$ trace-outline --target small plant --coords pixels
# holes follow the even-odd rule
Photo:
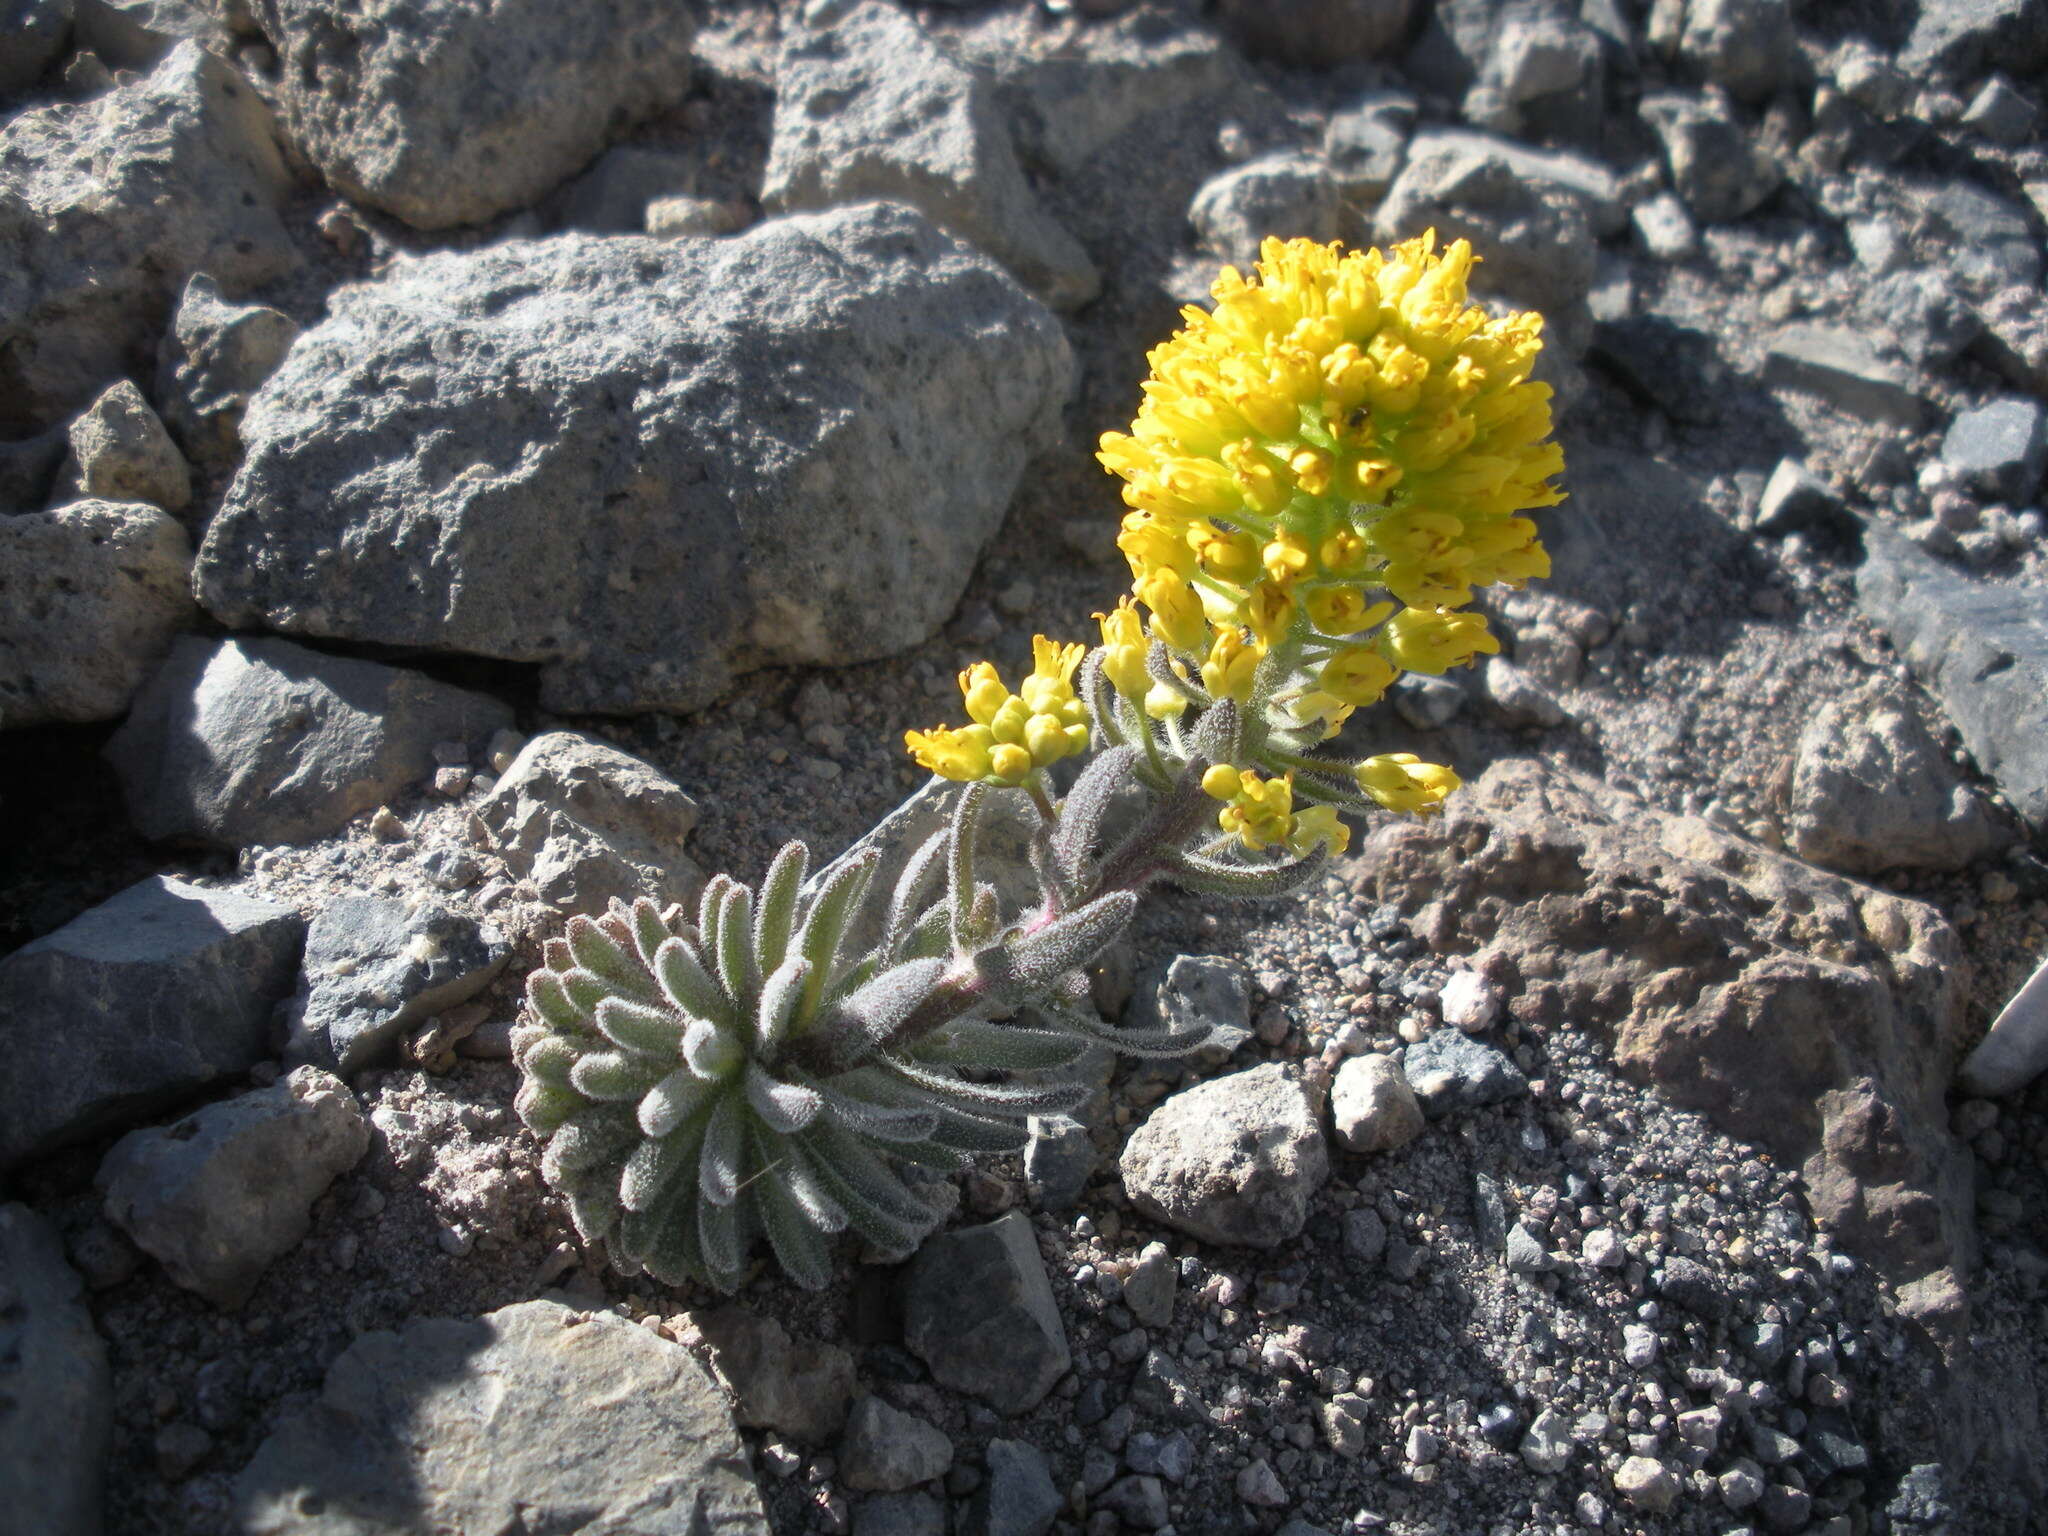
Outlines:
[[[514,1039],[524,1083],[517,1104],[585,1240],[604,1239],[616,1264],[733,1289],[761,1236],[799,1285],[827,1283],[832,1235],[851,1230],[884,1253],[907,1254],[942,1216],[921,1176],[1023,1148],[1029,1117],[1077,1108],[1086,1087],[1056,1077],[1093,1047],[1175,1056],[1202,1045],[1205,1031],[1135,1033],[1104,1024],[1089,1004],[1084,968],[1127,928],[1142,890],[1159,879],[1219,898],[1271,898],[1305,886],[1350,839],[1340,811],[1434,812],[1460,782],[1450,769],[1395,752],[1348,760],[1318,753],[1356,710],[1379,700],[1403,671],[1440,673],[1499,647],[1469,603],[1475,588],[1548,573],[1529,511],[1558,502],[1548,387],[1529,380],[1542,324],[1533,313],[1492,318],[1466,301],[1470,246],[1434,251],[1434,232],[1386,253],[1268,240],[1252,277],[1224,269],[1212,311],[1186,309],[1186,328],[1156,350],[1133,433],[1104,435],[1100,459],[1126,483],[1121,536],[1134,586],[1100,622],[1099,647],[1034,639],[1034,668],[1013,693],[987,661],[960,675],[968,725],[906,734],[918,763],[961,785],[950,822],[880,884],[873,851],[840,861],[806,895],[807,849],[793,842],[775,857],[757,892],[723,875],[708,883],[693,923],[646,900],[571,922],[529,981],[530,1016]],[[1006,789],[1030,800],[1036,902],[1010,914],[976,874],[976,829],[989,795]],[[1047,769],[1092,753],[1069,790],[1056,797]],[[981,1081],[1017,1071],[1053,1073],[1053,1082]]]

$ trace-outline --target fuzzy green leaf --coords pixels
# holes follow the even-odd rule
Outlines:
[[[639,1127],[647,1137],[658,1139],[669,1137],[690,1117],[706,1106],[724,1085],[704,1078],[685,1067],[669,1074],[647,1091],[636,1108]]]
[[[1087,1099],[1088,1085],[1073,1083],[1018,1084],[977,1084],[897,1058],[877,1058],[877,1067],[949,1104],[967,1109],[1010,1115],[1046,1114],[1071,1111]]]
[[[521,1120],[536,1137],[544,1139],[552,1135],[569,1116],[585,1106],[585,1101],[578,1095],[566,1089],[529,1077],[523,1083],[514,1099],[514,1108]]]
[[[602,1000],[596,1012],[596,1023],[604,1036],[626,1050],[671,1061],[676,1059],[686,1021],[669,1007],[614,997]]]
[[[662,945],[656,955],[656,973],[672,1006],[689,1015],[729,1027],[738,1023],[735,1001],[704,966],[695,946],[683,938],[671,938]]]
[[[521,1063],[521,1069],[528,1077],[565,1091],[572,1089],[571,1074],[580,1053],[571,1042],[558,1036],[550,1036],[535,1043],[527,1052]]]
[[[781,1042],[789,1035],[811,971],[810,962],[798,954],[787,958],[771,973],[763,984],[755,1024],[757,1051],[764,1057],[772,1059]]]
[[[736,885],[721,909],[719,926],[716,932],[715,959],[720,979],[743,1013],[757,994],[761,979],[755,960],[753,945],[753,892],[743,885]]]
[[[795,941],[798,953],[809,962],[811,968],[798,1018],[814,1018],[828,984],[836,979],[839,968],[839,948],[848,921],[859,903],[879,861],[879,853],[871,848],[831,870],[807,910]]]
[[[724,904],[738,884],[730,876],[720,873],[711,877],[701,892],[697,927],[707,954],[714,945]]]
[[[695,1161],[702,1139],[701,1123],[664,1138],[642,1140],[624,1162],[620,1180],[621,1205],[628,1212],[650,1211],[669,1196],[675,1184],[687,1179],[694,1194]]]
[[[527,979],[527,998],[533,1014],[557,1030],[573,1034],[588,1033],[591,1023],[590,1016],[572,1002],[564,986],[562,977],[550,970],[536,970]]]
[[[799,893],[808,868],[809,851],[803,843],[792,840],[777,853],[762,881],[754,922],[753,945],[757,974],[772,975],[785,961],[793,931]]]
[[[638,1127],[630,1109],[606,1104],[584,1108],[564,1122],[550,1139],[543,1154],[542,1169],[549,1182],[559,1188],[571,1182],[574,1175],[619,1160],[639,1138]]]
[[[1313,884],[1322,876],[1328,863],[1325,849],[1319,847],[1307,857],[1283,863],[1266,865],[1235,864],[1182,850],[1171,859],[1170,877],[1180,886],[1197,894],[1248,900],[1270,899],[1293,894]]]
[[[989,791],[982,783],[969,783],[959,792],[949,830],[948,861],[948,895],[953,946],[963,952],[974,946],[974,860],[979,816]]]
[[[592,1051],[581,1056],[571,1073],[571,1082],[578,1092],[596,1101],[639,1101],[663,1076],[662,1065],[636,1053],[617,1051]]]
[[[1137,893],[1125,890],[1109,893],[1061,917],[1011,946],[1007,954],[1010,970],[1008,985],[1013,994],[1041,990],[1051,985],[1061,974],[1086,965],[1125,931],[1136,911]]]
[[[830,1242],[791,1193],[782,1176],[790,1166],[787,1148],[771,1147],[757,1137],[754,1156],[762,1171],[750,1187],[756,1191],[756,1203],[773,1252],[785,1272],[804,1290],[823,1290],[831,1278]]]
[[[1013,1070],[1049,1069],[1069,1065],[1087,1052],[1090,1043],[1071,1034],[979,1020],[963,1020],[951,1024],[920,1041],[911,1054],[919,1061],[966,1067]]]
[[[737,1197],[741,1176],[741,1165],[746,1129],[746,1114],[737,1095],[728,1094],[720,1098],[710,1115],[699,1160],[699,1189],[704,1200],[717,1205],[730,1205]]]
[[[879,1104],[828,1088],[822,1092],[824,1114],[837,1124],[868,1138],[885,1142],[913,1142],[927,1139],[936,1123],[937,1106],[917,1109]]]
[[[908,961],[871,980],[838,1006],[836,1027],[852,1027],[871,1043],[879,1044],[929,997],[948,971],[945,961],[931,959]]]
[[[879,949],[885,963],[907,957],[902,954],[903,947],[910,940],[919,907],[926,902],[932,881],[942,870],[950,842],[950,831],[942,830],[926,840],[906,862],[893,890],[884,925],[884,936]]]
[[[642,965],[652,972],[656,955],[661,945],[672,935],[662,919],[660,910],[652,900],[644,896],[634,902],[629,915],[635,939],[637,957]]]
[[[951,1110],[942,1116],[931,1140],[939,1145],[979,1156],[1012,1154],[1022,1151],[1029,1140],[1028,1126],[1022,1121],[987,1119]]]
[[[777,1080],[751,1060],[746,1066],[744,1087],[749,1105],[764,1124],[778,1134],[785,1135],[798,1131],[815,1119],[821,1108],[821,1099],[816,1089]]]
[[[729,1292],[737,1287],[745,1268],[745,1249],[741,1234],[740,1210],[734,1205],[722,1205],[700,1200],[695,1208],[703,1269],[710,1283],[722,1291]]]
[[[1100,836],[1103,821],[1118,792],[1134,780],[1139,753],[1126,745],[1099,752],[1082,772],[1060,806],[1059,824],[1053,840],[1053,856],[1066,881],[1077,887],[1086,874]]]
[[[658,992],[652,978],[635,955],[597,923],[583,915],[569,919],[566,930],[566,941],[577,966],[602,980],[611,994],[651,1003],[658,1000]]]

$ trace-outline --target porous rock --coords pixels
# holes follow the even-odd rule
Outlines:
[[[815,1340],[794,1341],[780,1323],[734,1304],[691,1314],[691,1321],[706,1342],[719,1375],[734,1389],[738,1422],[743,1426],[770,1428],[800,1443],[816,1445],[832,1440],[847,1425],[849,1408],[858,1389],[853,1359],[844,1348]]]
[[[565,236],[399,261],[385,278],[332,293],[327,319],[304,334],[243,417],[246,458],[201,547],[194,580],[202,602],[227,623],[539,663],[544,707],[601,712],[696,708],[748,668],[772,663],[843,664],[896,653],[932,632],[949,615],[1031,456],[1055,442],[1072,364],[1056,320],[993,265],[900,205],[870,204],[771,221],[727,240]]]
[[[589,735],[555,730],[533,738],[517,754],[477,813],[509,868],[531,881],[545,900],[569,912],[601,913],[614,897],[630,902],[643,893],[665,905],[671,901],[693,902],[702,888],[703,874],[683,850],[698,817],[697,803],[668,777],[645,762]]]
[[[1025,177],[990,84],[949,57],[912,17],[886,0],[862,0],[825,25],[791,27],[777,63],[775,119],[761,202],[773,211],[804,211],[884,197],[916,207],[936,224],[989,252],[1029,288],[1058,308],[1074,308],[1096,296],[1101,280],[1083,248],[1043,208]]]
[[[1793,773],[1788,830],[1792,850],[1810,863],[1852,874],[1869,875],[1896,868],[1963,869],[1993,846],[1994,829],[1982,803],[1945,756],[1911,704],[1893,683],[1879,682],[1823,705],[1800,735]]]
[[[1396,1150],[1420,1134],[1424,1123],[1421,1108],[1398,1062],[1387,1056],[1370,1053],[1345,1060],[1334,1077],[1330,1099],[1334,1129],[1339,1142],[1353,1152],[1372,1153]]]
[[[1264,238],[1303,238],[1323,244],[1338,237],[1340,204],[1337,186],[1329,167],[1320,157],[1291,151],[1264,156],[1216,175],[1203,185],[1190,206],[1188,218],[1205,250],[1246,270],[1258,258]]]
[[[0,519],[0,728],[116,719],[170,648],[175,634],[198,617],[189,595],[190,544],[182,525],[161,510],[136,503],[85,500],[49,511]]]
[[[1968,1263],[1971,1241],[1968,1165],[1947,1135],[1943,1096],[1960,1025],[1956,933],[1928,906],[1824,873],[1693,818],[1666,815],[1592,781],[1526,760],[1499,761],[1435,823],[1384,828],[1367,840],[1353,877],[1378,901],[1400,904],[1418,935],[1439,952],[1542,956],[1543,972],[1522,989],[1539,1013],[1609,1030],[1619,1068],[1803,1170],[1817,1219],[1898,1283]]]
[[[166,423],[193,461],[218,468],[230,464],[240,453],[239,423],[254,392],[278,367],[301,328],[286,315],[264,305],[230,303],[211,276],[201,272],[188,280],[170,325],[159,345],[156,386]]]
[[[1210,1081],[1166,1098],[1127,1142],[1120,1160],[1125,1186],[1136,1210],[1207,1242],[1264,1248],[1276,1247],[1298,1235],[1306,1221],[1309,1204],[1328,1176],[1328,1157],[1320,1123],[1320,1107],[1298,1074],[1279,1064],[1267,1064]]]
[[[113,1414],[110,1374],[104,1345],[94,1328],[78,1275],[66,1264],[58,1231],[24,1204],[0,1204],[0,1406],[0,1486],[7,1490],[7,1521],[26,1536],[99,1536]]]
[[[139,883],[0,961],[0,1043],[10,1067],[0,1078],[0,1167],[132,1122],[251,1066],[267,1054],[270,1009],[291,989],[305,924],[297,913],[271,902],[157,876]]]
[[[770,1536],[744,1444],[710,1371],[685,1349],[620,1317],[536,1299],[471,1319],[433,1319],[362,1335],[330,1367],[318,1400],[287,1415],[237,1480],[233,1527],[252,1536],[408,1536],[422,1530],[603,1530],[610,1536]]]
[[[1766,100],[1786,78],[1798,57],[1788,0],[1686,0],[1677,53],[1698,76],[1727,90],[1735,99],[1752,104]]]
[[[349,1074],[389,1059],[404,1033],[478,994],[505,967],[511,951],[495,931],[467,915],[431,900],[412,907],[403,901],[348,892],[334,898],[316,914],[308,927],[300,980],[285,1015],[289,1030],[286,1058]]]
[[[204,269],[232,292],[280,276],[297,258],[276,210],[289,184],[266,107],[233,66],[185,41],[146,77],[85,102],[33,108],[0,125],[0,248],[10,251],[10,280],[0,287],[0,431],[19,432],[50,424],[81,406],[155,341],[187,276]]]
[[[267,1268],[299,1243],[311,1228],[311,1206],[335,1179],[355,1165],[369,1148],[370,1130],[346,1084],[318,1068],[300,1067],[270,1086],[205,1107],[168,1126],[131,1131],[110,1150],[95,1176],[109,1219],[161,1263],[175,1282],[229,1311],[242,1307]]]
[[[272,637],[213,640],[187,635],[139,691],[133,710],[106,746],[135,828],[151,840],[191,842],[226,848],[306,842],[330,833],[432,775],[435,742],[481,743],[512,721],[509,708],[485,696],[383,663],[332,656]]]
[[[162,423],[132,381],[124,379],[108,387],[68,428],[70,459],[67,478],[69,494],[81,498],[150,503],[174,514],[189,505],[192,493],[190,468]]]
[[[870,1394],[858,1400],[847,1417],[845,1430],[838,1447],[839,1476],[846,1486],[863,1491],[900,1491],[942,1476],[952,1464],[953,1448],[947,1436],[928,1421],[890,1406],[879,1397]]]
[[[924,1361],[940,1385],[976,1396],[1004,1414],[1020,1414],[1039,1404],[1071,1363],[1067,1339],[1028,1217],[1014,1211],[989,1224],[939,1233],[926,1239],[909,1265],[904,1291],[905,1343]]]
[[[485,8],[457,0],[367,0],[344,11],[315,0],[261,0],[253,17],[279,57],[275,88],[287,133],[333,189],[427,230],[473,223],[525,206],[581,168],[622,128],[682,101],[690,85],[694,29],[688,14],[660,0],[614,0],[602,6],[555,6],[547,0],[504,0]]]

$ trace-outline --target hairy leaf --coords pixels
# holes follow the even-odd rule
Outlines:
[[[822,1102],[817,1090],[801,1085],[777,1080],[751,1060],[746,1067],[744,1085],[748,1101],[755,1113],[773,1131],[786,1135],[802,1129],[817,1117]]]
[[[779,1046],[789,1033],[811,971],[810,962],[798,954],[786,958],[763,984],[755,1023],[757,1050],[763,1056],[771,1059]]]
[[[630,910],[630,916],[638,961],[652,972],[656,954],[661,946],[671,935],[658,907],[651,899],[643,896],[637,899]]]
[[[577,966],[602,980],[610,993],[640,1001],[655,1002],[658,994],[651,977],[625,945],[587,917],[577,916],[569,920],[566,930],[568,948]]]
[[[1019,940],[1009,950],[1011,989],[1033,991],[1048,987],[1060,974],[1084,966],[1126,930],[1137,908],[1137,893],[1125,890],[1104,895]]]
[[[728,1094],[719,1099],[709,1118],[699,1162],[699,1188],[704,1200],[720,1205],[730,1205],[737,1196],[741,1175],[741,1165],[746,1129],[746,1116],[737,1095]]]
[[[959,792],[949,830],[948,859],[948,894],[953,944],[957,950],[965,951],[973,946],[973,905],[976,888],[973,869],[979,817],[987,796],[986,785],[970,782]]]
[[[695,947],[685,939],[671,938],[656,953],[656,973],[672,1005],[689,1015],[728,1026],[737,1024],[735,1001],[706,969]]]
[[[595,1011],[598,1027],[609,1040],[628,1050],[673,1061],[676,1057],[686,1022],[668,1007],[613,997],[604,999]]]
[[[569,1034],[588,1034],[591,1016],[572,1002],[564,986],[562,977],[553,971],[542,969],[532,973],[527,980],[527,998],[534,1015],[557,1029]]]
[[[1053,839],[1053,853],[1060,870],[1069,883],[1078,886],[1085,874],[1099,839],[1103,821],[1118,792],[1134,779],[1139,754],[1130,747],[1120,746],[1098,753],[1081,773],[1060,807],[1059,825]]]
[[[1067,1033],[978,1020],[962,1020],[954,1023],[920,1041],[911,1054],[919,1061],[978,1068],[1014,1070],[1050,1069],[1069,1065],[1087,1052],[1090,1042]]]
[[[808,868],[809,850],[801,841],[790,841],[780,849],[763,878],[754,920],[753,945],[757,973],[771,976],[785,961],[792,935],[800,889]]]
[[[647,1091],[637,1107],[638,1125],[647,1137],[658,1139],[669,1137],[690,1117],[703,1109],[720,1090],[722,1085],[704,1078],[685,1066],[669,1074]]]
[[[911,935],[919,907],[926,902],[931,881],[941,871],[950,843],[950,830],[943,829],[926,840],[906,862],[893,890],[885,921],[880,951],[885,962],[903,958],[901,951]]]
[[[600,1101],[637,1101],[663,1077],[662,1065],[636,1053],[617,1051],[590,1051],[580,1057],[571,1073],[572,1086],[589,1098]]]
[[[836,979],[839,946],[849,919],[859,903],[879,861],[879,852],[870,848],[831,871],[806,913],[795,941],[798,952],[812,965],[799,1016],[807,1019],[815,1016],[828,983]]]
[[[1325,848],[1319,847],[1306,858],[1278,864],[1248,865],[1231,863],[1182,850],[1171,860],[1171,878],[1194,893],[1246,900],[1269,899],[1292,894],[1310,886],[1323,876],[1328,860]]]

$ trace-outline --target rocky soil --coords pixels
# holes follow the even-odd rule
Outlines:
[[[2048,330],[2042,315],[2048,9],[2033,0],[1415,0],[459,4],[459,0],[0,0],[0,990],[0,1530],[28,1533],[411,1532],[1252,1533],[1996,1533],[2048,1529],[2048,1092],[2043,988],[2009,1022],[2035,1052],[1995,1079],[1962,1063],[2048,952]],[[1554,578],[1493,602],[1509,653],[1356,717],[1345,743],[1452,762],[1468,786],[1437,821],[1359,826],[1351,855],[1306,899],[1218,911],[1164,892],[1094,981],[1106,1018],[1208,1021],[1214,1043],[1189,1064],[1107,1063],[1082,1118],[1038,1122],[1027,1155],[959,1179],[957,1215],[902,1266],[846,1249],[836,1285],[807,1295],[765,1268],[733,1298],[621,1277],[580,1246],[511,1107],[521,981],[566,917],[640,890],[685,900],[713,869],[753,878],[787,837],[836,855],[923,787],[900,736],[956,712],[955,671],[983,655],[1015,667],[1035,631],[1080,638],[1123,584],[1115,495],[1091,445],[1132,415],[1147,348],[1264,234],[1386,242],[1432,226],[1478,247],[1485,298],[1544,309],[1571,498],[1544,516]]]

